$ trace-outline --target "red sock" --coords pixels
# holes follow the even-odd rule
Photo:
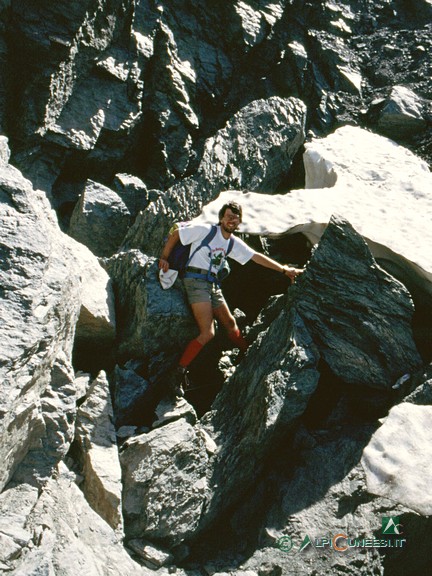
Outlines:
[[[231,341],[243,352],[245,352],[249,346],[248,342],[245,339],[241,333],[240,329],[237,329],[236,331],[228,333],[228,336]]]
[[[185,368],[190,364],[199,353],[203,347],[203,346],[196,338],[189,343],[183,353],[182,357],[180,358],[179,365]]]

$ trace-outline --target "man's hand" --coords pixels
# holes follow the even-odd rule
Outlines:
[[[290,267],[286,265],[283,266],[283,271],[284,275],[289,277],[291,281],[291,283],[294,283],[295,279],[298,275],[303,273],[304,271],[303,269],[293,268],[295,267]]]
[[[159,263],[158,265],[161,270],[166,273],[169,269],[169,262],[166,260],[162,258],[159,259]]]

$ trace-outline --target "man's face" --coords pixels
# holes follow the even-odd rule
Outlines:
[[[240,223],[240,215],[236,214],[228,207],[225,211],[224,215],[220,222],[221,228],[228,233],[232,233],[239,227]]]

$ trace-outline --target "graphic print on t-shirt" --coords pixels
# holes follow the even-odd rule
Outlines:
[[[225,257],[226,251],[222,248],[218,247],[211,250],[211,255],[210,270],[213,274],[217,274],[222,264]]]

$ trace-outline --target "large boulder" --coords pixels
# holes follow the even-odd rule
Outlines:
[[[130,250],[115,255],[106,262],[106,266],[112,279],[116,296],[118,317],[117,334],[119,345],[118,351],[121,357],[143,359],[167,350],[178,354],[190,339],[197,335],[197,328],[190,312],[181,282],[177,280],[174,286],[167,290],[162,289],[158,277],[157,263],[137,250]]]
[[[347,383],[390,390],[403,375],[414,371],[423,364],[416,347],[411,326],[414,308],[410,294],[405,287],[377,265],[364,239],[344,220],[333,217],[314,251],[306,272],[300,279],[296,288],[299,294],[296,304],[297,311],[307,326],[322,356],[333,372]]]
[[[0,207],[2,223],[2,243],[0,250],[3,264],[0,272],[2,291],[0,295],[2,319],[0,326],[0,378],[2,382],[0,437],[0,486],[4,486],[27,455],[27,461],[20,472],[21,478],[44,478],[67,451],[73,436],[77,394],[71,360],[77,322],[83,335],[90,324],[100,329],[93,331],[94,338],[113,339],[114,329],[113,303],[108,276],[88,250],[75,250],[80,245],[61,232],[54,214],[44,194],[33,189],[30,183],[10,164],[0,166]]]
[[[85,245],[97,256],[110,256],[115,253],[121,244],[131,222],[131,214],[126,205],[118,194],[109,188],[93,181],[88,180],[85,184],[78,202],[73,211],[68,232],[75,239]]]
[[[132,538],[145,537],[171,544],[177,544],[194,534],[199,524],[208,493],[207,473],[209,461],[204,435],[199,428],[194,428],[183,418],[142,435],[133,438],[125,442],[120,457],[123,472],[125,528],[127,536]]]

